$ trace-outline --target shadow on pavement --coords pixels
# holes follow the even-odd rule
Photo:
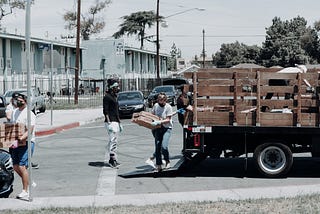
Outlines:
[[[229,177],[242,178],[246,177],[251,178],[260,178],[265,179],[266,177],[262,176],[258,171],[252,158],[247,158],[247,168],[245,158],[233,158],[227,159],[223,158],[219,159],[214,159],[208,158],[196,166],[187,169],[182,171],[174,167],[168,170],[160,172],[155,172],[150,170],[149,166],[145,166],[135,167],[139,170],[121,174],[118,176],[125,178],[148,177]],[[274,178],[272,179],[297,178],[316,178],[320,177],[320,158],[300,157],[295,157],[293,163],[292,169],[287,175],[286,177]]]

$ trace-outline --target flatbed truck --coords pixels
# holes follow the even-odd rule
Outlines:
[[[320,157],[320,104],[319,96],[320,90],[319,83],[320,75],[318,70],[313,69],[306,72],[286,73],[280,73],[281,68],[238,69],[234,68],[224,69],[201,69],[195,72],[185,73],[185,77],[192,80],[193,111],[186,111],[183,135],[183,149],[184,159],[178,170],[183,170],[191,167],[209,157],[214,158],[252,157],[259,172],[266,177],[281,177],[286,175],[290,170],[293,164],[293,153],[311,153],[313,157]]]

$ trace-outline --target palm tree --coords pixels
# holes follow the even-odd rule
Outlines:
[[[157,21],[157,15],[152,11],[139,11],[141,12],[132,13],[132,14],[128,16],[124,16],[121,18],[125,20],[124,21],[123,23],[119,25],[120,29],[115,34],[114,32],[113,37],[117,39],[124,35],[131,36],[129,35],[137,34],[139,39],[141,43],[141,47],[139,48],[143,48],[144,44],[144,39],[146,39],[145,34],[146,27],[151,28]],[[159,16],[159,21],[163,20],[163,16]]]

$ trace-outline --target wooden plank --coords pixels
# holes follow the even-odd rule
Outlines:
[[[277,127],[282,126],[293,126],[294,124],[294,114],[290,113],[267,113],[263,112],[265,113],[260,113],[260,122],[261,126],[273,126]]]
[[[256,99],[257,97],[257,102],[256,119],[256,125],[258,126],[262,125],[260,124],[261,118],[260,116],[261,112],[261,76],[260,71],[257,71],[257,94],[255,95],[257,95]]]
[[[254,112],[252,113],[238,113],[237,117],[237,121],[238,125],[251,126],[255,126],[256,124],[255,115],[257,114]]]
[[[294,87],[290,86],[261,86],[260,88],[260,92],[262,96],[268,93],[275,93],[273,92],[280,93],[295,93],[295,91]]]
[[[202,86],[198,85],[197,90],[198,96],[233,96],[233,87],[231,86]]]
[[[297,110],[297,122],[296,126],[300,127],[301,125],[301,96],[302,92],[301,94],[302,77],[301,73],[298,73],[298,93],[297,91],[298,96],[297,103],[298,103]]]
[[[318,123],[317,118],[317,114],[313,113],[302,113],[301,116],[301,126],[305,126],[312,127],[317,126]]]
[[[294,100],[261,100],[260,103],[263,106],[268,106],[270,108],[274,109],[278,108],[282,108],[286,106],[288,106],[288,108],[293,108],[294,106]]]
[[[197,124],[206,125],[211,125],[209,126],[218,125],[231,125],[232,123],[233,116],[232,113],[226,112],[198,112],[198,117]]]
[[[194,104],[193,108],[196,109],[194,108],[198,105],[197,102],[198,91],[197,78],[197,73],[195,72],[193,76],[193,100]],[[197,120],[198,122],[197,117],[198,113],[196,110],[193,114],[193,121],[194,125],[197,125]]]
[[[235,72],[234,73],[234,77],[233,75],[234,81],[234,92],[233,96],[234,102],[234,108],[233,121],[233,125],[237,125],[237,98],[238,94],[237,93],[239,89],[239,87],[237,87],[237,77],[238,79],[237,74],[239,73]]]
[[[259,78],[264,79],[297,79],[297,73],[275,73],[265,72],[261,72],[261,77]]]
[[[203,86],[208,86],[212,85],[215,86],[213,85],[220,86],[228,86],[233,85],[233,81],[235,80],[229,79],[201,79],[197,80],[200,81],[197,83]]]
[[[199,72],[198,71],[197,76],[199,80],[202,79],[232,79],[233,77],[233,73],[231,72],[219,72],[215,73],[211,72]]]
[[[198,106],[206,106],[223,105],[233,105],[233,99],[197,99]]]

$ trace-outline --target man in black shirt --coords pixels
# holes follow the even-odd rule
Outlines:
[[[109,137],[108,146],[107,148],[109,152],[109,158],[110,156],[109,163],[110,167],[114,168],[118,168],[120,164],[117,160],[117,153],[116,155],[117,149],[118,135],[122,130],[122,126],[120,125],[120,121],[118,109],[117,94],[119,91],[119,85],[117,81],[110,79],[108,79],[108,89],[103,99],[103,113],[105,117],[105,127],[107,131]]]

